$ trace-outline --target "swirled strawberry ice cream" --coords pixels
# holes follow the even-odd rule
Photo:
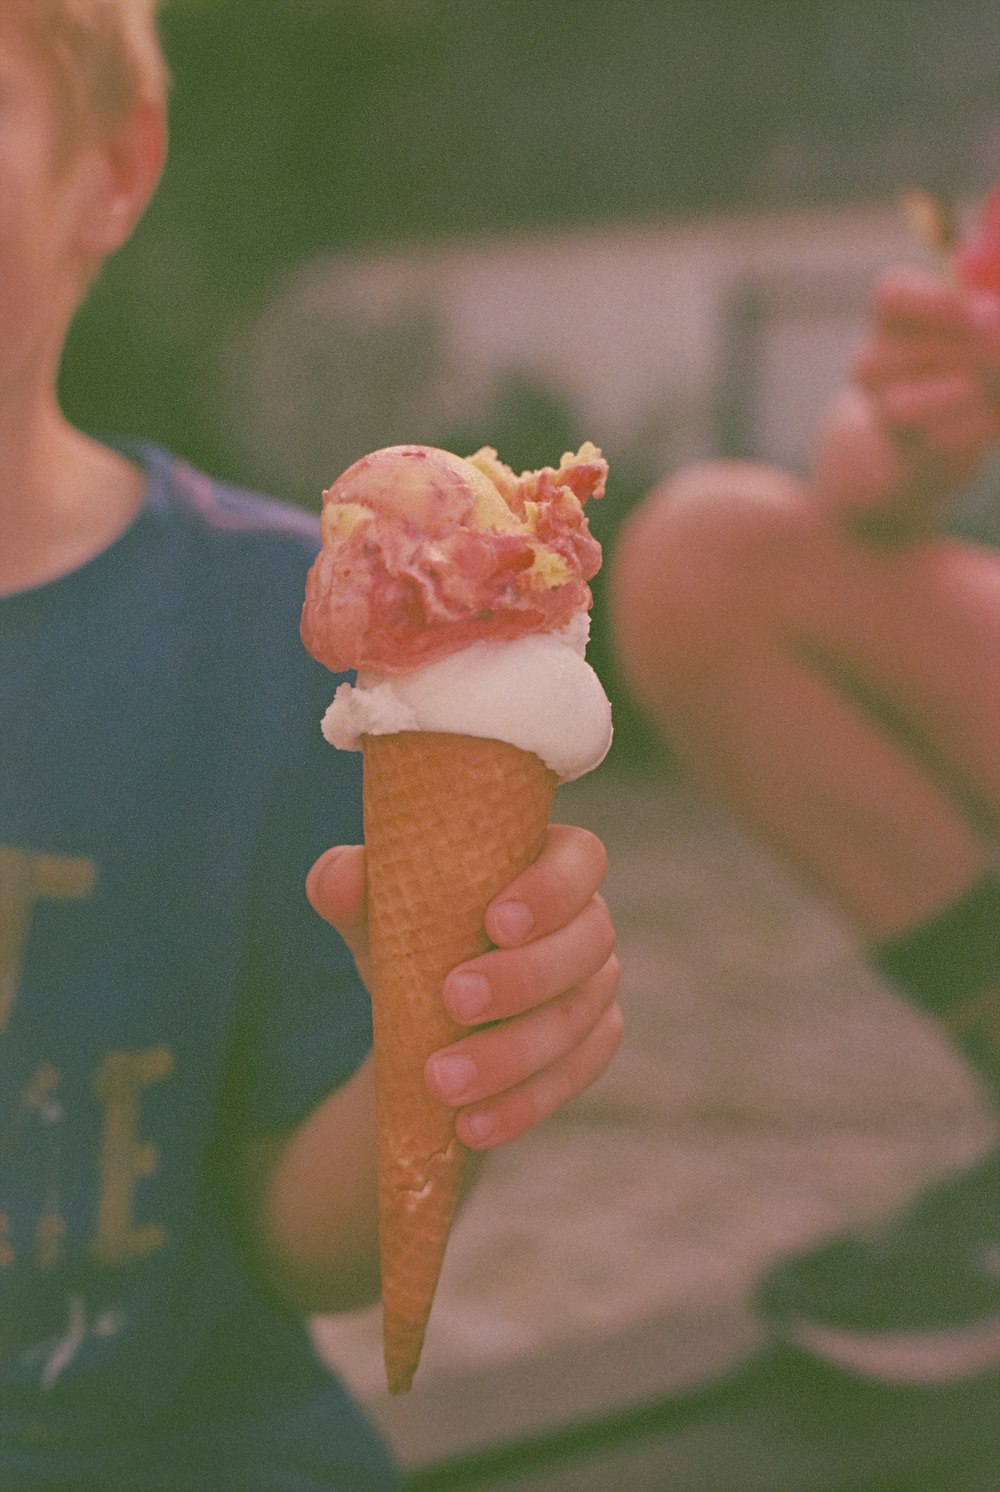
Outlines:
[[[583,504],[603,495],[608,467],[597,448],[588,443],[553,467],[517,475],[487,447],[466,459],[432,447],[401,445],[374,452],[355,463],[323,494],[322,549],[309,575],[301,630],[307,650],[334,671],[357,669],[357,684],[341,686],[323,723],[324,734],[338,747],[357,749],[363,736],[408,730],[443,731],[499,739],[538,754],[562,781],[578,777],[601,762],[611,741],[610,705],[585,656],[591,595],[588,583],[600,566],[601,547],[590,533]]]

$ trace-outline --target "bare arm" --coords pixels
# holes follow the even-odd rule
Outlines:
[[[379,1291],[373,1071],[370,1058],[343,1087],[330,1094],[295,1131],[248,1141],[239,1157],[237,1183],[239,1215],[255,1267],[262,1279],[288,1306],[303,1312],[347,1310],[373,1302]]]

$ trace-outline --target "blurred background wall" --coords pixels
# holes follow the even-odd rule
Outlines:
[[[492,443],[514,467],[545,464],[586,437],[604,446],[614,477],[593,525],[607,543],[634,499],[667,467],[702,454],[751,454],[802,465],[822,402],[848,365],[875,270],[902,257],[921,260],[897,208],[900,190],[917,184],[944,192],[968,209],[1000,172],[1000,48],[995,0],[219,0],[167,0],[162,28],[174,75],[171,160],[158,198],[131,246],[107,270],[79,321],[66,356],[62,390],[69,415],[95,430],[152,436],[215,472],[311,507],[341,468],[371,447],[405,439],[469,449]]]

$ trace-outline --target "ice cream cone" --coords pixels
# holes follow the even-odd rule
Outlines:
[[[415,1372],[457,1202],[465,1150],[455,1135],[454,1112],[428,1095],[422,1074],[427,1057],[464,1033],[446,1014],[440,995],[449,970],[490,947],[483,919],[490,900],[536,858],[542,846],[557,778],[537,756],[501,741],[457,734],[405,731],[364,738],[364,799],[379,1148],[380,1239],[386,1372],[390,1393],[407,1392]]]
[[[322,547],[309,571],[301,626],[307,651],[334,672],[354,671],[354,682],[341,682],[322,723],[323,736],[340,750],[363,750],[378,1125],[385,1358],[390,1391],[405,1392],[415,1371],[457,1201],[464,1155],[450,1107],[432,1100],[423,1081],[427,1057],[465,1033],[445,1015],[441,987],[451,968],[489,948],[483,922],[487,905],[540,853],[556,782],[572,780],[599,765],[611,742],[610,704],[585,656],[591,579],[600,566],[601,546],[590,532],[583,504],[604,494],[608,465],[597,447],[586,441],[554,466],[516,474],[487,446],[465,459],[435,447],[409,444],[387,447],[359,458],[323,492]]]

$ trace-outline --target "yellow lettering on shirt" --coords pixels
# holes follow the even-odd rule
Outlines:
[[[104,1264],[120,1264],[144,1257],[164,1246],[166,1231],[156,1222],[137,1223],[134,1210],[137,1181],[156,1172],[159,1152],[154,1144],[139,1138],[139,1112],[142,1090],[167,1078],[173,1067],[172,1053],[165,1047],[136,1052],[109,1052],[92,1079],[93,1091],[106,1105],[100,1162],[100,1184],[96,1233],[92,1248],[93,1258]]]
[[[87,899],[92,895],[96,877],[96,865],[91,859],[36,853],[0,846],[0,1033],[4,1030],[10,1018],[22,972],[24,952],[34,907],[39,900],[72,900]]]

